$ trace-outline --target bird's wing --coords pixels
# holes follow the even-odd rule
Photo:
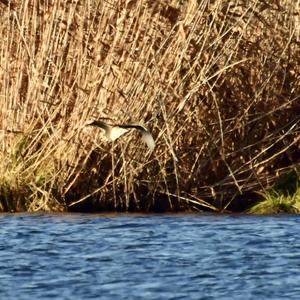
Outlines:
[[[117,126],[122,128],[131,129],[136,129],[140,131],[147,131],[149,130],[145,127],[139,124],[118,124]]]
[[[141,131],[142,135],[142,138],[145,143],[146,143],[150,150],[153,150],[155,146],[155,142],[151,133],[147,130],[148,131]]]
[[[141,125],[137,124],[127,124],[123,125],[117,125],[121,128],[127,129],[131,129],[133,128],[139,130],[142,135],[142,140],[146,143],[150,150],[153,150],[155,146],[155,142],[152,135],[147,128]]]
[[[104,129],[105,131],[110,130],[108,129],[112,126],[107,123],[100,120],[95,120],[93,121],[88,123],[87,125],[92,126],[98,127]]]

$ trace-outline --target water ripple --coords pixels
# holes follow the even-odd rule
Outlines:
[[[70,214],[66,215],[23,214],[9,215],[0,215],[0,278],[1,282],[0,299],[164,299],[284,299],[300,299],[300,243],[298,237],[300,217],[291,215],[272,217],[261,216],[257,217],[244,216],[186,215],[115,216]]]

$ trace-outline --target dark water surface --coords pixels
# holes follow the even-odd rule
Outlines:
[[[152,215],[142,216],[120,215],[114,216],[71,214],[65,215],[5,214],[0,216],[0,299],[244,299],[300,299],[300,216],[288,215],[271,217],[259,216],[163,215]]]

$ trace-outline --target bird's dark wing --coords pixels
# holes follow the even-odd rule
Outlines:
[[[136,129],[142,131],[148,131],[147,128],[144,127],[144,126],[137,124],[117,124],[116,126],[127,129]]]
[[[107,123],[100,120],[95,120],[91,122],[86,125],[98,127],[104,129],[106,131],[107,129],[108,131],[111,125],[107,124]]]

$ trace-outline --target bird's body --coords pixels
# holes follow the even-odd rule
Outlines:
[[[102,120],[95,120],[87,125],[94,126],[101,128],[105,131],[105,134],[106,138],[112,141],[116,140],[118,138],[122,135],[129,131],[131,129],[136,129],[141,133],[142,139],[147,145],[149,149],[153,150],[155,146],[155,142],[152,135],[147,128],[141,125],[137,124],[110,124]]]

